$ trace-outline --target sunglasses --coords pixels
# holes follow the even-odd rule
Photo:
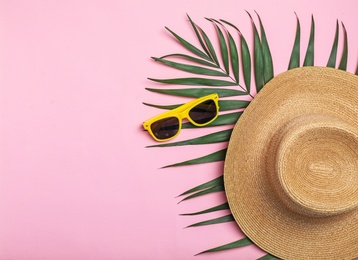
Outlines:
[[[178,135],[182,127],[182,120],[187,119],[194,125],[199,127],[207,125],[212,122],[218,117],[218,113],[219,109],[218,102],[219,96],[215,93],[197,99],[189,102],[178,107],[172,110],[165,112],[146,121],[143,124],[144,129],[148,131],[153,138],[157,141],[167,141],[172,139]]]

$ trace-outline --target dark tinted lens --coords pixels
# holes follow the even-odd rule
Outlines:
[[[178,131],[179,127],[179,123],[178,118],[174,117],[169,117],[171,118],[167,118],[159,120],[151,124],[151,129],[153,133],[157,138],[162,140],[170,138],[176,135]]]
[[[212,120],[216,116],[217,112],[217,108],[215,103],[213,100],[209,100],[199,104],[190,110],[189,115],[192,120],[198,124],[204,124]]]

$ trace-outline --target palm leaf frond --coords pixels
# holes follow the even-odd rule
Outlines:
[[[236,26],[229,22],[221,19],[222,22],[232,27],[237,31],[238,31],[240,37],[241,53],[242,68],[243,72],[244,80],[247,92],[250,93],[251,75],[251,58],[249,49],[246,41],[244,37]]]
[[[309,40],[307,49],[304,61],[303,66],[314,66],[314,47],[315,29],[315,24],[313,16],[311,18],[311,28]]]
[[[246,108],[250,103],[250,101],[242,100],[219,100],[219,103],[220,111],[236,110],[237,109]]]
[[[274,72],[273,65],[272,57],[271,53],[266,36],[266,35],[263,24],[259,15],[256,13],[258,17],[260,25],[261,38],[262,54],[263,58],[264,78],[264,84],[265,84],[271,80],[274,76]]]
[[[234,113],[230,113],[219,115],[217,119],[211,123],[203,127],[211,127],[218,126],[231,125],[235,124],[242,114],[242,112],[236,112]],[[189,122],[186,123],[185,122],[182,126],[183,129],[192,128],[198,128]]]
[[[237,50],[236,44],[233,38],[229,32],[227,32],[229,40],[230,53],[231,58],[232,70],[234,74],[235,80],[237,82],[239,82],[239,58]]]
[[[234,242],[223,245],[212,249],[206,250],[195,255],[198,255],[206,253],[216,252],[220,251],[225,250],[236,248],[238,248],[246,246],[253,244],[253,243],[251,240],[246,237],[245,238],[238,240]]]
[[[336,30],[334,40],[331,51],[328,62],[327,63],[327,67],[335,68],[336,63],[337,51],[338,46],[339,32],[339,24],[337,19],[336,24]]]
[[[347,66],[348,54],[348,47],[347,32],[343,23],[342,22],[342,26],[344,35],[344,42],[343,51],[340,63],[338,68],[342,70],[346,70]]]
[[[188,213],[180,214],[182,216],[191,216],[196,215],[205,214],[217,211],[223,210],[227,210],[229,209],[229,205],[226,201],[226,203],[224,203],[220,205],[204,210],[192,213]]]
[[[160,57],[161,59],[168,58],[181,58],[185,60],[186,60],[199,64],[204,65],[210,67],[218,68],[218,66],[217,65],[202,59],[191,56],[186,54],[174,53],[175,54],[170,54]]]
[[[147,146],[148,148],[155,147],[168,147],[177,146],[192,145],[209,144],[229,141],[232,131],[232,129],[228,129],[230,130],[225,130],[213,133],[196,138],[191,139],[183,141],[167,143],[157,145]]]
[[[243,92],[235,89],[215,88],[198,88],[176,89],[164,89],[146,88],[146,90],[153,92],[176,96],[187,97],[197,98],[211,94],[216,93],[221,97],[228,97],[246,95]]]
[[[210,54],[209,50],[205,44],[197,27],[198,27],[192,20],[188,14],[187,16],[192,27],[202,48],[209,57],[210,57],[211,54]],[[199,27],[200,31],[202,31],[201,28],[200,29]]]
[[[220,176],[214,179],[203,184],[199,185],[184,192],[178,196],[178,197],[190,194],[191,193],[197,192],[202,190],[216,186],[223,186],[224,182],[223,181],[223,175]]]
[[[182,104],[166,105],[157,105],[144,102],[143,103],[144,105],[157,108],[162,109],[171,110],[176,108],[182,105]]]
[[[164,58],[160,58],[152,57],[152,59],[156,61],[171,67],[174,68],[184,71],[196,74],[212,76],[224,77],[228,76],[226,74],[220,71],[206,68],[198,66],[191,65],[180,63],[175,62],[163,59]],[[196,85],[192,83],[187,85]]]
[[[264,255],[264,256],[257,259],[258,260],[280,260],[280,258],[276,258],[276,257],[270,254],[268,254]]]
[[[226,74],[229,75],[229,51],[227,47],[226,41],[223,33],[219,26],[215,23],[217,23],[221,24],[219,22],[213,19],[207,19],[213,23],[217,31],[219,39],[220,48],[222,60]]]
[[[239,100],[219,100],[218,104],[219,102],[220,111],[224,111],[233,110],[239,109],[246,108],[250,102],[251,101]],[[163,105],[159,105],[147,103],[143,102],[144,105],[161,109],[164,109],[169,110],[174,109],[184,104]]]
[[[189,160],[182,162],[169,165],[162,167],[163,168],[173,167],[190,165],[197,164],[206,163],[210,162],[223,161],[225,158],[227,149],[222,149],[222,150],[215,152],[205,156],[200,157],[195,159]]]
[[[237,84],[233,82],[223,80],[213,79],[204,78],[192,77],[188,77],[190,78],[185,78],[165,79],[161,79],[147,78],[150,80],[161,83],[172,84],[184,85],[201,86],[219,86],[217,87],[226,86],[236,86]],[[247,93],[242,93],[245,94]]]
[[[298,17],[296,14],[296,21],[297,21],[295,38],[293,48],[291,54],[289,63],[288,70],[295,68],[298,68],[300,65],[300,30],[301,32],[300,26],[300,22]]]
[[[242,59],[243,73],[245,85],[248,93],[250,93],[251,83],[251,57],[247,43],[243,35],[241,34],[240,33],[241,49],[241,55]]]
[[[164,27],[184,46],[184,47],[194,54],[200,57],[209,61],[211,61],[210,57],[202,51],[175,33],[167,27]]]
[[[258,33],[258,31],[254,22],[250,14],[251,13],[248,13],[249,17],[250,17],[254,32],[254,70],[256,89],[258,93],[261,90],[264,85],[264,65],[262,47],[260,37]]]
[[[211,187],[197,192],[184,198],[180,201],[178,203],[201,196],[216,192],[221,192],[225,190],[224,186],[222,185],[216,185]]]
[[[203,226],[207,225],[218,224],[222,223],[235,221],[235,220],[232,214],[230,214],[225,216],[224,216],[208,220],[200,222],[187,226],[187,228],[190,227],[194,227]]]

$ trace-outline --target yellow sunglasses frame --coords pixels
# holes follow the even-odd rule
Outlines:
[[[151,118],[143,123],[143,128],[148,131],[153,138],[158,142],[162,142],[170,140],[178,136],[182,128],[182,120],[187,119],[194,125],[199,127],[207,125],[214,121],[218,117],[219,107],[218,103],[219,97],[217,93],[214,93],[209,95],[193,100],[178,107],[169,111],[163,113],[152,118]],[[159,120],[164,119],[170,117],[174,117],[178,118],[179,124],[178,132],[173,136],[169,138],[165,139],[158,139],[154,134],[151,129],[151,124]],[[213,100],[215,103],[217,111],[216,112],[216,116],[211,120],[203,124],[199,124],[195,122],[190,118],[189,113],[192,108],[199,104],[209,100]]]

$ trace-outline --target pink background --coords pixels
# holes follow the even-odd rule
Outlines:
[[[295,11],[300,18],[303,53],[306,49],[312,13],[316,22],[316,65],[325,65],[333,42],[336,19],[343,21],[347,29],[350,44],[348,70],[355,71],[358,55],[357,0],[272,0],[268,1],[250,0],[236,1],[232,0],[130,1],[118,0],[32,1],[0,0],[0,259],[192,259],[255,259],[265,254],[254,246],[193,257],[200,251],[234,241],[243,236],[234,223],[184,229],[187,225],[213,217],[224,215],[229,212],[217,212],[205,216],[185,217],[178,214],[196,211],[217,205],[225,200],[223,194],[215,194],[179,204],[176,196],[187,189],[214,178],[222,173],[222,163],[165,169],[159,169],[165,165],[201,156],[217,150],[227,144],[173,148],[144,148],[155,143],[141,128],[141,122],[158,113],[157,109],[144,106],[142,102],[161,104],[180,103],[180,99],[147,92],[144,88],[162,86],[149,81],[147,77],[163,78],[173,76],[174,72],[152,61],[149,57],[184,51],[163,28],[167,26],[185,38],[194,39],[186,14],[214,36],[212,26],[203,17],[210,17],[227,20],[237,25],[245,35],[250,35],[251,26],[245,10],[258,12],[263,20],[274,60],[275,75],[286,70],[293,42],[296,25]],[[177,140],[184,140],[212,131],[207,129],[184,130]],[[251,47],[252,39],[246,36]]]

